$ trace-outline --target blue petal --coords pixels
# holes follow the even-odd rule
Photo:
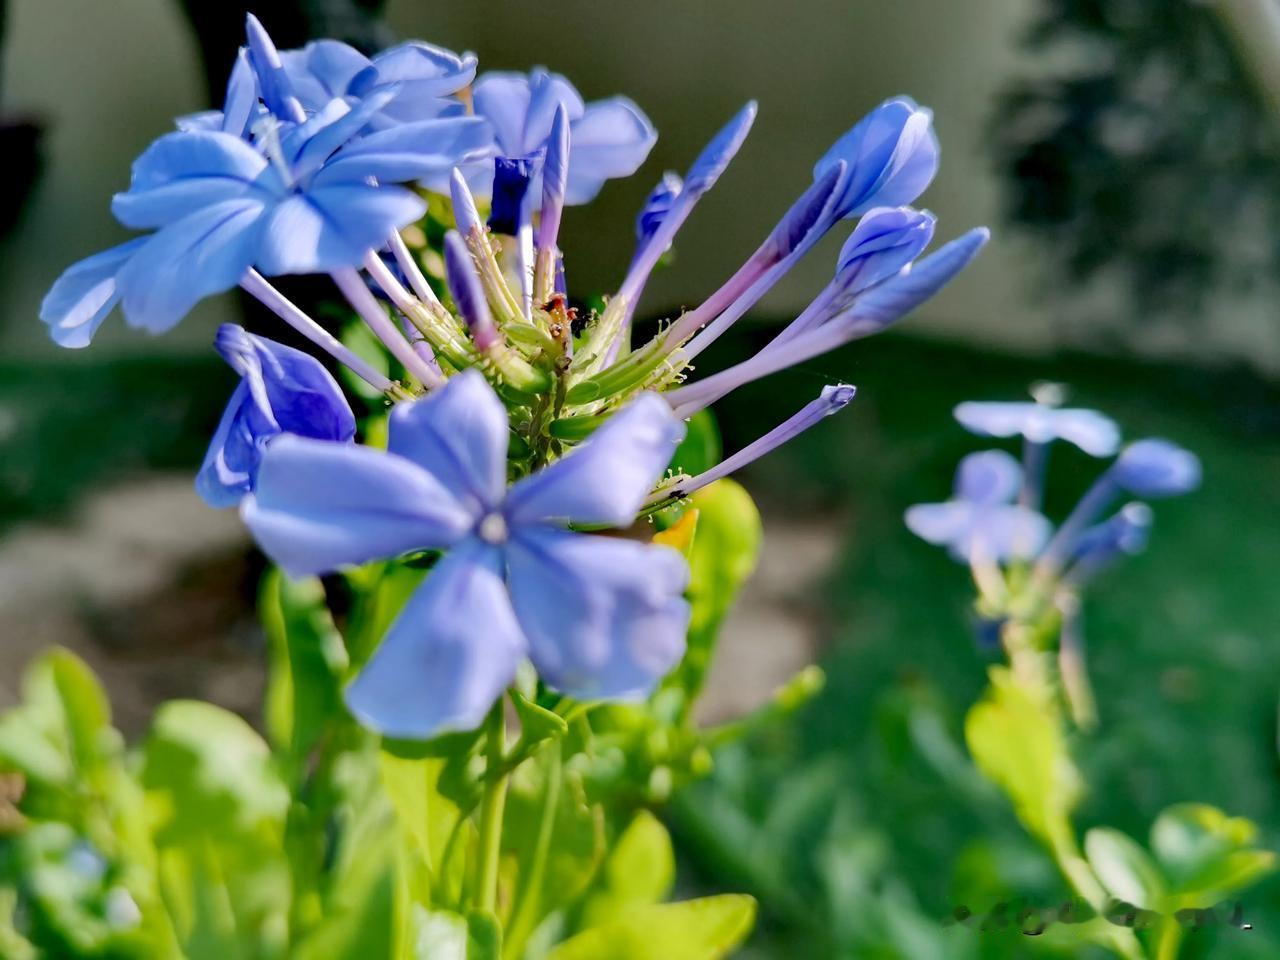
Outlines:
[[[1131,444],[1123,450],[1111,468],[1112,475],[1119,485],[1134,495],[1149,497],[1165,497],[1181,495],[1196,489],[1200,485],[1202,470],[1198,457],[1189,451],[1165,440],[1155,439],[1144,439]]]
[[[370,67],[371,62],[367,56],[345,43],[330,38],[311,42],[301,49],[281,52],[281,60],[296,95],[306,109],[316,111],[333,99],[348,96],[352,82],[358,74]]]
[[[451,378],[444,387],[417,401],[395,405],[390,415],[388,449],[428,470],[460,501],[477,514],[500,507],[505,492],[509,427],[506,409],[479,371],[468,370]]]
[[[521,480],[512,488],[508,498],[508,519],[514,524],[544,523],[625,526],[632,522],[645,499],[667,467],[685,431],[685,424],[674,416],[669,405],[656,394],[643,393],[607,421],[585,444],[543,470]]]
[[[247,332],[235,325],[223,324],[214,343],[224,358],[243,378],[229,404],[197,478],[197,491],[214,507],[231,506],[252,489],[262,450],[267,442],[283,432],[340,443],[354,439],[356,420],[338,384],[318,360],[306,353]]]
[[[563,106],[576,132],[577,121],[584,116],[585,106],[581,97],[572,84],[562,75],[551,73],[542,68],[535,68],[528,76],[530,95],[521,133],[521,150],[512,156],[522,156],[541,151],[549,137],[557,108]]]
[[[258,266],[265,275],[327,272],[339,267],[359,265],[368,251],[382,247],[391,231],[418,220],[425,211],[425,203],[414,193],[399,187],[378,187],[353,183],[319,187],[279,203],[265,216],[257,260]]]
[[[114,195],[112,212],[125,225],[139,229],[165,226],[203,208],[255,192],[255,180],[267,165],[266,159],[251,146],[236,136],[214,131],[173,132],[159,138],[134,162],[130,190]]]
[[[932,239],[936,218],[928,211],[918,211],[910,207],[872,208],[859,222],[841,250],[838,261],[836,279],[845,294],[858,294],[898,273],[920,255]]]
[[[158,333],[171,329],[203,298],[235,287],[251,265],[264,205],[259,201],[247,198],[218,203],[176,221],[150,237],[121,269],[117,280],[128,325]]]
[[[483,156],[492,138],[490,125],[480,118],[466,116],[407,123],[364,135],[341,149],[317,174],[313,182],[317,187],[344,181],[362,181],[372,177],[383,183],[396,183],[423,179],[448,172],[455,166],[463,165]]]
[[[531,657],[542,679],[554,689],[579,699],[632,699],[646,696],[683,656],[690,609],[682,595],[688,580],[688,569],[682,556],[670,548],[621,539],[544,529],[520,531],[508,550],[508,583],[517,618],[529,642]]]
[[[399,122],[410,122],[437,117],[457,103],[447,98],[468,86],[474,79],[477,61],[472,53],[461,56],[445,49],[421,42],[414,41],[401,44],[376,55],[368,68],[352,80],[349,92],[360,97],[378,85],[393,82],[401,86],[401,93],[384,111],[385,115]]]
[[[841,319],[855,335],[866,335],[882,330],[929,299],[966,267],[989,239],[989,231],[985,228],[975,228],[902,272],[862,293]]]
[[[843,192],[836,206],[836,216],[847,218],[860,215],[877,206],[897,206],[913,202],[930,183],[938,168],[938,143],[931,126],[931,112],[919,107],[910,98],[902,97],[885,101],[840,138],[818,162],[813,172],[816,178],[840,160],[848,166]]]
[[[387,87],[377,90],[362,100],[351,103],[341,99],[332,101],[302,124],[291,129],[283,139],[282,150],[288,162],[294,180],[303,181],[316,171],[343,146],[355,138],[368,126],[370,121],[397,93],[396,87]]]
[[[596,196],[606,180],[630,176],[636,172],[646,159],[657,139],[656,131],[647,116],[631,101],[623,96],[588,104],[581,118],[571,124],[571,132],[566,202],[569,206],[589,203]]]
[[[953,500],[946,502],[914,505],[907,510],[904,517],[906,525],[910,531],[933,545],[948,545],[960,538],[968,529],[972,521],[974,507],[971,503]]]
[[[955,499],[990,505],[1012,502],[1023,482],[1023,472],[1021,464],[1010,454],[1001,450],[989,450],[968,455],[961,460],[957,470],[955,482]]]
[[[1094,567],[1107,563],[1122,553],[1133,555],[1141,552],[1146,548],[1153,520],[1153,514],[1150,508],[1142,503],[1134,502],[1128,504],[1109,519],[1085,531],[1072,549],[1072,557]]]
[[[430,573],[409,600],[370,661],[344,693],[348,707],[361,722],[387,737],[426,739],[445,732],[475,729],[514,678],[517,666],[525,654],[526,642],[516,621],[501,575],[501,558],[497,551],[471,540],[445,557]]]
[[[257,80],[249,60],[247,51],[242,48],[238,53],[236,61],[229,78],[224,103],[220,128],[224,132],[239,137],[244,137],[252,116],[259,107]]]
[[[983,436],[1009,437],[1021,436],[1035,443],[1047,443],[1064,438],[1092,456],[1110,456],[1119,447],[1120,431],[1114,421],[1098,412],[1085,409],[1057,409],[1033,402],[970,402],[958,404],[954,412],[956,418],[969,432]]]
[[[731,121],[722,128],[697,157],[684,177],[684,193],[695,197],[709,190],[715,183],[741,147],[750,131],[757,113],[757,104],[753,101],[747,103]]]
[[[82,260],[65,270],[43,299],[39,315],[41,320],[48,325],[51,338],[62,347],[79,348],[88,345],[102,322],[119,300],[116,278],[121,267],[149,238],[139,237]]]
[[[475,84],[472,96],[476,113],[486,119],[491,124],[499,152],[507,156],[525,156],[528,152],[523,145],[525,120],[528,114],[531,94],[528,77],[522,74],[506,72],[490,72],[481,76]]]
[[[262,456],[255,492],[242,505],[243,518],[264,551],[292,576],[312,575],[412,551],[443,548],[458,542],[472,527],[476,518],[431,474],[402,457],[376,449],[285,435],[271,442]]]

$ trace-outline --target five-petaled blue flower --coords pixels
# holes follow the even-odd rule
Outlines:
[[[661,397],[643,393],[565,458],[507,487],[508,416],[502,402],[478,372],[468,370],[423,400],[399,405],[391,413],[387,451],[284,435],[270,444],[263,457],[255,493],[244,500],[243,516],[265,552],[292,575],[319,574],[348,565],[425,550],[448,551],[402,610],[373,658],[346,691],[352,713],[387,736],[420,737],[476,726],[513,679],[520,659],[529,657],[548,686],[579,699],[643,697],[683,653],[689,608],[682,595],[689,571],[681,555],[668,547],[568,529],[570,524],[616,527],[629,525],[666,467],[685,429]]]
[[[961,562],[997,562],[1015,558],[1024,559],[1034,557],[1048,540],[1052,528],[1048,520],[1037,512],[1012,503],[1023,481],[1022,469],[1017,460],[1004,451],[990,450],[967,455],[957,468],[954,497],[943,503],[919,504],[908,509],[905,518],[908,529],[931,544],[947,546],[955,559]]]
[[[235,506],[253,487],[265,444],[285,433],[338,442],[351,441],[355,436],[356,420],[337,382],[317,360],[304,352],[252,334],[234,324],[223,324],[215,339],[215,348],[242,379],[231,397],[196,479],[197,492],[213,507]]]
[[[1111,456],[1119,448],[1120,430],[1112,419],[1094,410],[1079,408],[1057,408],[1037,402],[986,402],[968,401],[958,405],[954,412],[956,419],[970,432],[980,436],[1003,437],[1020,436],[1032,443],[1045,444],[1060,439],[1065,440],[1093,457]]]

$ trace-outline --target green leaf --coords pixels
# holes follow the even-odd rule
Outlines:
[[[1244,888],[1276,867],[1275,853],[1254,848],[1258,830],[1255,824],[1245,818],[1233,817],[1208,804],[1187,803],[1173,806],[1163,811],[1153,824],[1151,840],[1153,850],[1170,878],[1176,893],[1207,901]]]
[[[414,960],[498,960],[501,954],[501,929],[496,918],[491,914],[474,911],[465,917],[457,913],[442,911],[431,911],[415,905],[412,918],[413,940],[409,956]]]
[[[600,878],[583,908],[581,926],[589,928],[603,925],[624,915],[633,908],[660,903],[670,892],[675,878],[675,858],[670,836],[666,828],[651,812],[641,809],[620,836],[605,862]]]
[[[195,701],[171,701],[159,707],[144,748],[142,780],[156,815],[156,838],[160,845],[217,842],[228,845],[249,840],[278,841],[290,797],[274,767],[268,745],[242,718],[213,705]]]
[[[602,927],[593,928],[575,936],[552,950],[545,960],[718,960],[742,943],[750,932],[754,922],[756,907],[754,899],[744,895],[725,895],[675,903],[640,907]]]
[[[333,885],[333,894],[326,904],[324,920],[289,955],[290,960],[337,960],[341,958],[358,958],[362,960],[397,960],[396,939],[396,883],[393,833],[384,830],[380,835],[367,838],[342,872],[341,879]]]
[[[449,850],[449,841],[466,812],[440,791],[440,781],[446,770],[448,762],[447,758],[403,758],[383,750],[379,758],[382,781],[394,808],[402,831],[433,884],[439,887],[445,874],[449,874],[449,888],[460,886],[463,857],[453,856],[445,863]]]
[[[35,660],[23,674],[22,704],[0,717],[0,768],[9,767],[22,773],[29,781],[65,789],[78,788],[99,769],[106,757],[118,755],[123,745],[120,736],[111,726],[110,706],[104,691],[89,667],[80,658],[65,649],[55,648]]]
[[[263,579],[259,594],[259,607],[268,642],[269,682],[266,698],[266,726],[274,744],[288,755],[293,766],[301,766],[333,720],[346,715],[340,688],[348,665],[346,650],[327,607],[323,588],[318,579],[291,580],[274,567]]]
[[[733,480],[722,479],[698,491],[689,499],[690,505],[699,512],[689,559],[691,575],[688,596],[692,607],[687,650],[683,661],[666,683],[685,691],[687,705],[691,704],[700,691],[714,653],[716,637],[720,626],[746,580],[755,569],[762,543],[762,528],[759,514],[749,494]]]
[[[1160,910],[1167,891],[1163,874],[1145,849],[1128,836],[1114,829],[1099,827],[1086,832],[1083,849],[1091,867],[1109,893],[1114,897],[1148,910]]]
[[[1081,792],[1081,778],[1068,753],[1061,722],[1053,706],[1050,692],[1022,685],[1006,667],[993,667],[990,671],[991,686],[983,700],[971,707],[965,722],[965,739],[978,767],[1008,795],[1020,820],[1028,830],[1049,844],[1059,840]]]

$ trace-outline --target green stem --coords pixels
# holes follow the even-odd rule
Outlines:
[[[1176,919],[1167,917],[1163,922],[1156,949],[1156,960],[1177,960],[1180,950],[1182,930]]]
[[[505,720],[503,700],[499,699],[486,720],[486,736],[487,778],[482,803],[479,842],[479,862],[475,899],[478,910],[494,913],[496,909],[498,877],[502,832],[508,777],[504,769],[503,758],[505,746]]]
[[[1069,823],[1064,818],[1060,823],[1050,826],[1049,849],[1061,871],[1077,894],[1089,902],[1101,917],[1107,906],[1109,896],[1080,852]],[[1098,940],[1126,960],[1144,960],[1145,955],[1140,943],[1132,931],[1115,926],[1105,920],[1100,920],[1105,926],[1105,930],[1098,935]]]
[[[526,941],[533,928],[541,898],[540,894],[553,838],[562,780],[562,750],[557,742],[548,747],[551,753],[537,835],[533,855],[526,869],[521,871],[510,921],[504,941],[503,957],[507,960],[514,960],[521,955]]]

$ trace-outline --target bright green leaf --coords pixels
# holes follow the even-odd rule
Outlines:
[[[647,810],[640,810],[622,833],[606,859],[600,878],[583,908],[581,926],[588,927],[600,926],[621,916],[636,907],[660,903],[670,892],[674,882],[675,858],[669,833],[663,824]]]
[[[1146,850],[1125,834],[1113,829],[1099,827],[1087,832],[1084,842],[1085,854],[1095,874],[1113,897],[1148,910],[1159,910],[1166,893],[1166,884],[1163,875]]]
[[[605,926],[589,929],[558,946],[548,954],[547,960],[716,960],[725,956],[745,940],[754,923],[756,905],[753,898],[742,895],[724,895],[695,900],[636,908]]]

